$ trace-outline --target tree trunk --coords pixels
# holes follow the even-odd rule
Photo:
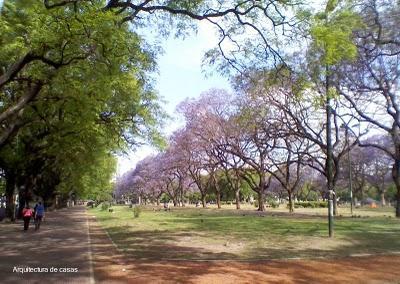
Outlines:
[[[201,193],[202,207],[205,208],[206,206],[206,194]]]
[[[288,192],[289,202],[289,212],[292,213],[294,212],[294,208],[293,197],[291,192]]]
[[[53,201],[53,205],[54,209],[58,209],[61,208],[59,199],[59,195],[57,194],[55,194],[53,198],[54,198]]]
[[[217,204],[217,208],[220,209],[221,209],[221,199],[220,192],[218,191],[216,191],[216,197],[217,201],[216,199]]]
[[[400,189],[398,186],[397,191],[397,197],[396,212],[396,217],[399,218],[400,218]]]
[[[400,159],[396,159],[392,169],[392,177],[396,186],[397,191],[396,200],[396,217],[399,218],[400,218]],[[397,153],[400,149],[396,149],[396,151]],[[400,147],[395,147],[398,148]]]
[[[216,198],[217,208],[220,209],[221,209],[221,200],[220,187],[216,178],[215,173],[214,171],[211,175],[213,185],[215,189]]]
[[[385,193],[383,190],[381,193],[381,202],[382,206],[386,206]]]
[[[15,221],[15,197],[14,192],[16,184],[16,178],[14,172],[6,172],[6,217],[10,219],[11,221]]]
[[[258,194],[258,211],[265,211],[264,196],[263,191],[259,191]]]
[[[326,152],[327,156],[326,161],[326,168],[325,168],[327,180],[327,186],[329,199],[328,204],[329,204],[328,209],[328,225],[329,237],[333,237],[334,233],[333,232],[333,217],[335,213],[331,205],[332,198],[335,201],[335,191],[333,185],[333,154],[332,133],[332,129],[331,120],[332,116],[331,99],[329,94],[330,82],[329,71],[329,67],[326,63],[325,68],[326,73],[325,78],[326,80],[325,87],[326,107],[325,105],[326,113]]]
[[[365,205],[363,204],[364,200],[364,187],[361,187],[360,190],[360,199],[361,205]]]
[[[239,210],[240,208],[240,189],[237,189],[235,192],[236,205],[236,209]]]
[[[33,182],[33,177],[31,176],[27,176],[29,177],[25,177],[25,180],[23,185],[18,187],[18,210],[16,213],[16,218],[22,218],[22,213],[24,207],[25,209],[25,206],[32,206],[31,202],[32,200],[33,190],[32,186],[33,186],[32,180]]]
[[[184,203],[183,188],[182,186],[180,190],[180,195],[181,207],[185,207]]]

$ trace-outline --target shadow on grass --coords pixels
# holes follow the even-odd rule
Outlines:
[[[174,224],[180,223],[185,225],[186,229],[173,230],[168,228],[168,223],[163,220],[159,223],[166,226],[164,230],[154,229],[156,230],[131,231],[127,228],[115,226],[106,228],[110,235],[121,251],[137,259],[167,260],[172,259],[202,260],[206,259],[215,260],[277,259],[299,257],[303,258],[324,257],[338,257],[359,254],[390,253],[394,251],[400,251],[400,223],[396,220],[377,218],[358,219],[346,218],[337,219],[335,225],[335,239],[328,239],[327,234],[327,225],[325,219],[318,218],[306,219],[273,217],[275,216],[228,216],[222,215],[214,216],[197,214],[193,216],[177,214],[177,216],[169,221]],[[225,250],[220,248],[214,250],[212,245],[207,245],[207,235],[211,241],[218,239],[221,243],[224,239],[239,242],[243,240],[249,244],[245,249],[234,251],[228,245]],[[201,243],[190,243],[190,237],[200,237]],[[179,242],[185,237],[189,238],[185,244]]]
[[[234,259],[237,257],[235,254],[227,252],[218,252],[203,248],[204,247],[188,246],[183,246],[179,245],[179,240],[185,237],[193,237],[195,233],[187,231],[174,232],[166,231],[136,231],[134,232],[128,231],[120,227],[110,227],[106,230],[117,245],[119,250],[137,259],[155,260],[180,259]]]
[[[291,261],[277,261],[269,260],[240,262],[236,261],[178,261],[164,260],[159,258],[153,259],[136,258],[135,255],[116,252],[102,230],[91,230],[95,259],[95,275],[99,283],[110,283],[110,281],[117,281],[114,283],[373,283],[394,283],[400,276],[400,271],[396,269],[400,263],[400,257],[373,257],[342,258],[329,260]],[[144,232],[141,236],[150,238],[150,242],[157,237],[148,232]],[[179,250],[180,246],[174,247]]]

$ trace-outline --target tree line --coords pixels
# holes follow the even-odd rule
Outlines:
[[[218,29],[220,41],[217,47],[209,52],[208,59],[220,64],[221,70],[240,70],[244,65],[244,57],[226,47],[226,43],[247,45],[247,57],[255,60],[260,53],[250,48],[257,43],[265,46],[264,55],[277,62],[282,59],[268,37],[290,23],[294,17],[286,18],[282,12],[297,5],[291,1],[188,1],[152,0],[133,1],[115,0],[48,0],[38,1],[18,0],[4,0],[0,12],[0,96],[0,154],[1,192],[7,196],[7,215],[14,219],[16,196],[19,195],[19,209],[40,195],[50,207],[57,202],[56,196],[62,199],[73,197],[104,199],[111,195],[111,182],[116,163],[115,156],[129,148],[134,148],[145,142],[161,147],[165,143],[160,131],[164,116],[159,97],[154,87],[154,76],[157,71],[156,59],[161,50],[158,43],[159,37],[169,36],[174,29],[177,36],[183,36],[195,30],[195,21],[207,21]],[[158,36],[154,42],[144,36],[143,28],[154,31]],[[244,29],[252,31],[253,39],[242,37]],[[274,32],[269,26],[278,26]]]
[[[400,218],[400,199],[399,88],[399,33],[395,27],[399,20],[399,4],[386,1],[328,1],[323,12],[301,14],[307,19],[303,36],[304,43],[297,42],[298,49],[287,51],[285,62],[273,68],[254,65],[232,79],[236,95],[230,95],[220,90],[211,90],[199,99],[185,101],[178,108],[185,117],[186,125],[171,136],[168,149],[155,157],[150,157],[142,162],[122,179],[117,189],[123,192],[131,190],[154,192],[154,197],[164,191],[175,201],[185,191],[195,188],[200,194],[204,207],[207,189],[214,188],[218,204],[219,191],[217,178],[223,171],[233,192],[237,192],[243,180],[258,196],[259,210],[264,210],[265,193],[272,191],[274,182],[279,184],[280,190],[286,192],[290,204],[289,209],[293,211],[293,194],[303,185],[305,176],[318,176],[325,180],[324,196],[334,201],[334,214],[337,214],[338,189],[342,178],[349,171],[344,168],[349,153],[357,157],[350,166],[356,185],[356,190],[362,193],[367,183],[377,187],[384,204],[385,185],[390,177],[396,189],[396,216]]]
[[[149,74],[155,67],[153,51],[142,47],[142,39],[126,25],[118,26],[113,23],[117,18],[112,12],[99,13],[102,1],[83,2],[78,4],[49,10],[40,1],[4,1],[0,17],[1,43],[0,61],[1,77],[1,113],[0,164],[2,177],[5,181],[4,189],[7,199],[7,215],[13,218],[16,193],[19,197],[19,209],[23,208],[26,202],[34,201],[35,197],[42,197],[48,206],[55,206],[57,195],[61,206],[63,200],[71,197],[92,198],[113,190],[110,183],[116,167],[115,153],[135,144],[139,138],[158,140],[158,119],[162,116],[158,102],[158,96],[152,85]]]
[[[249,200],[249,195],[257,195],[258,210],[265,211],[265,200],[270,200],[272,205],[279,200],[287,200],[289,212],[294,212],[294,200],[327,200],[326,179],[324,164],[324,154],[319,146],[307,138],[287,115],[281,105],[273,104],[282,94],[282,89],[273,89],[254,95],[234,95],[222,90],[214,89],[202,94],[199,99],[188,99],[179,105],[179,109],[185,117],[186,125],[171,135],[167,149],[159,154],[148,156],[120,178],[115,185],[116,198],[131,198],[140,196],[140,200],[159,204],[161,200],[171,200],[175,206],[180,206],[189,201],[193,202],[200,201],[204,208],[209,200],[216,201],[217,208],[221,208],[221,196],[227,201],[234,201],[238,210],[244,199]],[[336,146],[338,160],[335,169],[335,184],[337,199],[343,202],[350,202],[349,193],[349,171],[351,171],[354,195],[361,201],[371,196],[380,200],[383,206],[387,205],[386,199],[396,201],[390,166],[391,158],[379,149],[372,147],[364,147],[353,143],[380,143],[387,146],[390,142],[390,137],[377,134],[361,140],[353,134],[349,135],[348,131],[342,123],[338,132],[341,140],[340,145]],[[307,103],[303,97],[298,105],[299,115],[303,116],[301,110],[307,110],[308,123],[316,128],[324,122],[321,107],[312,101]]]
[[[158,145],[163,144],[159,129],[163,114],[152,82],[159,48],[139,33],[143,27],[154,30],[159,36],[168,36],[174,27],[180,37],[195,29],[195,21],[207,21],[217,29],[219,40],[217,47],[206,54],[205,64],[216,64],[218,71],[232,77],[238,94],[232,104],[223,112],[221,121],[198,125],[202,114],[197,107],[187,117],[186,127],[173,137],[183,137],[182,146],[179,138],[173,138],[167,152],[176,144],[179,150],[193,147],[188,171],[201,194],[206,184],[217,184],[213,176],[193,166],[207,157],[224,156],[227,162],[215,165],[213,159],[207,158],[210,168],[225,166],[230,173],[243,166],[246,170],[237,173],[259,195],[261,211],[264,193],[274,178],[290,193],[299,183],[296,178],[305,164],[326,177],[326,191],[332,201],[340,174],[341,162],[349,150],[358,147],[374,147],[386,153],[392,164],[391,174],[397,190],[396,216],[400,217],[400,128],[398,95],[399,61],[398,3],[384,0],[328,1],[322,10],[293,1],[268,0],[202,1],[178,1],[160,0],[120,1],[48,0],[34,1],[4,1],[1,13],[0,91],[1,95],[0,118],[0,167],[10,215],[16,191],[27,201],[35,194],[49,199],[56,194],[99,194],[111,187],[110,180],[115,164],[114,154],[146,140]],[[200,128],[209,124],[216,127],[205,155],[202,151],[206,130]],[[380,131],[389,141],[361,139],[373,131]],[[184,186],[183,178],[177,182]]]

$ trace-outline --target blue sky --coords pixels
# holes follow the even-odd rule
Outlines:
[[[213,27],[203,21],[199,26],[198,33],[186,38],[185,40],[172,38],[168,39],[163,46],[165,53],[158,62],[160,71],[158,78],[158,88],[160,95],[168,101],[166,108],[169,113],[173,113],[177,104],[187,97],[197,97],[201,93],[213,87],[219,87],[230,88],[227,79],[220,76],[213,71],[214,75],[206,77],[202,69],[202,59],[205,52],[216,45],[217,42]],[[212,71],[212,67],[208,67],[207,71]]]
[[[183,39],[176,39],[172,37],[165,41],[163,47],[165,53],[158,59],[159,73],[156,77],[157,81],[157,88],[159,93],[166,102],[165,109],[172,118],[172,120],[166,124],[166,134],[169,134],[183,124],[179,120],[175,111],[176,106],[187,97],[198,97],[201,93],[213,88],[218,88],[231,89],[227,79],[213,72],[214,76],[205,76],[201,65],[203,56],[206,51],[216,45],[217,41],[213,28],[209,24],[201,22],[199,25],[198,33]],[[117,176],[134,167],[137,162],[154,151],[151,147],[144,146],[126,156],[119,157],[118,168]]]

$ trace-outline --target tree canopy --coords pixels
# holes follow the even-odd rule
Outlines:
[[[2,30],[0,41],[5,48],[0,52],[0,64],[5,71],[2,75],[1,104],[2,139],[0,145],[2,168],[8,176],[16,176],[7,187],[12,193],[14,187],[24,185],[27,199],[33,194],[49,197],[54,193],[65,194],[72,192],[88,196],[102,188],[111,188],[109,184],[116,165],[114,154],[143,141],[148,141],[160,146],[162,142],[159,127],[163,115],[149,73],[155,70],[154,51],[145,47],[142,39],[125,24],[121,26],[116,23],[118,18],[111,12],[102,12],[102,1],[84,2],[74,7],[66,6],[49,10],[41,3],[32,4],[25,1],[5,1],[0,22]]]

